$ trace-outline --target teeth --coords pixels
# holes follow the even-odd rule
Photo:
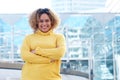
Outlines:
[[[43,26],[43,28],[48,28],[44,26]]]

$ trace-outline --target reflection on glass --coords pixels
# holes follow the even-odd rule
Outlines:
[[[79,60],[70,60],[69,63],[65,62],[62,63],[62,68],[67,69],[74,70],[75,71],[79,71],[87,73],[89,73],[88,68],[88,60],[81,60],[83,61]]]
[[[93,70],[93,80],[114,80],[115,78],[115,73],[117,76],[120,72],[117,72],[120,66],[119,66],[114,62],[118,60],[118,59],[113,56],[120,55],[120,16],[115,14],[108,14],[108,17],[107,14],[68,14],[61,22],[59,29],[57,31],[64,34],[66,38],[67,46],[67,51],[63,59],[62,60],[62,68],[83,72],[88,73],[90,76],[91,67]],[[14,49],[14,56],[15,60],[19,61],[20,59],[20,49],[21,43],[23,39],[26,34],[31,33],[31,30],[28,24],[28,19],[24,14],[17,22],[12,25],[7,24],[4,20],[0,19],[0,59],[2,60],[6,60],[10,59],[11,52],[12,54],[11,47],[15,48]],[[13,31],[15,32],[11,33],[13,27],[14,28]],[[117,78],[118,80],[120,79],[118,75]],[[93,63],[91,62],[92,60],[93,62]],[[64,14],[59,14],[62,15]],[[11,39],[14,38],[13,40]],[[64,59],[65,57],[65,61]],[[114,68],[113,66],[114,64]],[[116,67],[117,65],[117,69]]]
[[[114,79],[113,70],[113,62],[111,60],[107,60],[106,63],[104,60],[96,61],[98,60],[94,61],[94,66],[93,64],[94,68],[93,66],[94,70],[93,69],[94,73],[94,80],[113,80]]]

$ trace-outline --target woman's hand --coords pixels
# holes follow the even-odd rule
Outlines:
[[[31,50],[30,52],[34,54],[35,54],[35,50]]]
[[[50,62],[53,63],[57,60],[54,59],[51,59]],[[34,54],[35,54],[35,50],[31,50],[30,52]]]
[[[51,59],[50,63],[51,62],[52,63],[56,61],[55,59]]]

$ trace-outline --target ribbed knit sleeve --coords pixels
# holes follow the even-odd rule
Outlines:
[[[66,47],[65,43],[65,39],[63,35],[57,35],[56,38],[57,36],[56,43],[56,48],[42,49],[44,48],[37,47],[35,51],[36,51],[36,54],[47,57],[53,59],[59,59],[63,57],[65,53]]]
[[[30,46],[29,41],[30,41],[28,36],[24,39],[21,49],[21,58],[26,62],[38,64],[38,63],[43,64],[50,63],[50,59],[39,55],[34,54],[30,52]]]

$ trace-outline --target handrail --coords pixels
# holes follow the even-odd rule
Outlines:
[[[0,68],[3,69],[12,69],[21,70],[21,69],[23,65],[23,63],[19,62],[13,62],[15,63],[7,62],[0,62]],[[66,74],[70,75],[81,76],[86,78],[90,77],[88,75],[88,73],[86,73],[82,72],[69,69],[65,69],[67,68],[63,69],[62,67],[61,72],[61,74]]]

